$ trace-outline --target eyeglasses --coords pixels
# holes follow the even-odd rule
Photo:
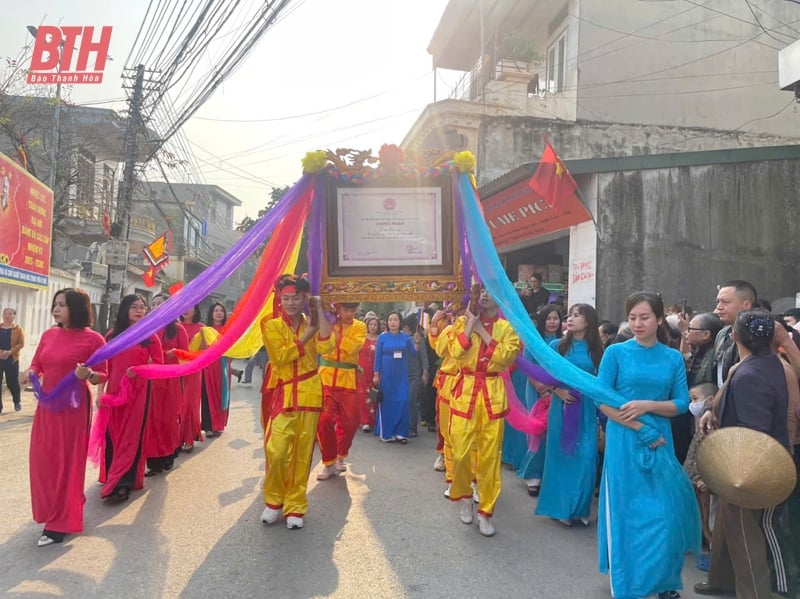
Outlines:
[[[686,330],[688,331],[686,332],[697,331],[708,331],[708,329],[692,327],[688,327]]]

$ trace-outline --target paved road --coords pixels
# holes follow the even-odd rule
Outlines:
[[[182,457],[170,474],[146,479],[146,490],[134,493],[129,502],[111,507],[100,500],[95,469],[87,471],[85,532],[58,545],[36,548],[41,527],[30,520],[27,454],[34,399],[26,393],[22,412],[0,414],[0,510],[0,595],[33,597],[218,598],[391,597],[395,598],[506,597],[604,599],[610,597],[607,579],[597,572],[595,529],[564,529],[546,519],[533,517],[534,500],[528,497],[522,483],[509,471],[504,471],[504,488],[494,520],[498,532],[494,538],[482,538],[476,527],[460,524],[456,507],[442,498],[443,476],[433,470],[435,435],[425,432],[406,446],[381,444],[372,436],[360,432],[351,455],[351,470],[345,475],[319,484],[313,477],[320,464],[316,458],[309,487],[310,509],[304,530],[290,531],[281,525],[265,526],[258,521],[263,505],[260,494],[264,462],[258,413],[257,387],[234,386],[229,429],[220,437],[208,441]],[[683,578],[687,587],[703,578],[688,559]]]

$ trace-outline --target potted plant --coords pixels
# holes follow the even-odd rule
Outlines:
[[[534,65],[541,63],[542,57],[537,51],[534,41],[522,35],[517,31],[510,31],[500,38],[497,49],[497,62],[498,78],[505,79],[513,79],[516,73],[527,81],[532,75]]]

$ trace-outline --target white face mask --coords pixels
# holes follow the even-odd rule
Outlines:
[[[705,401],[694,401],[689,404],[689,410],[694,417],[698,417],[702,416],[705,411]]]

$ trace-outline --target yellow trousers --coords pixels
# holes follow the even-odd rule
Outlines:
[[[451,417],[449,403],[443,401],[438,404],[438,421],[437,425],[442,436],[443,442],[443,447],[442,452],[444,457],[445,467],[445,480],[449,485],[453,480],[453,453],[449,435],[450,419]],[[473,446],[471,454],[471,465],[473,476],[473,480],[477,466],[478,456],[477,447]]]
[[[454,414],[450,414],[449,435],[453,460],[453,477],[450,493],[451,500],[455,501],[472,496],[471,484],[473,477],[477,479],[477,488],[480,499],[477,512],[487,516],[492,515],[502,487],[501,468],[501,456],[504,428],[504,418],[490,419],[484,401],[477,401],[471,418],[467,419]]]
[[[302,516],[307,512],[308,504],[306,493],[320,412],[310,411],[287,411],[274,414],[268,423],[265,438],[266,471],[263,489],[263,497],[266,505],[274,509],[283,509],[284,516]]]

